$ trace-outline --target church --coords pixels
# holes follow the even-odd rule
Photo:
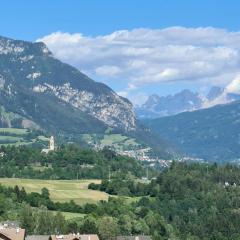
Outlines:
[[[55,145],[54,138],[52,135],[50,138],[49,144],[49,148],[44,149],[43,148],[41,152],[44,153],[48,154],[50,151],[54,151],[55,149]]]

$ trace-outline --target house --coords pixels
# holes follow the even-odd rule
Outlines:
[[[1,158],[5,156],[5,153],[4,152],[0,152],[0,156]]]
[[[73,234],[69,234],[67,235],[51,235],[49,238],[49,240],[99,240],[98,236],[96,235],[87,235]]]
[[[118,235],[117,240],[151,240],[151,237],[149,236],[141,235],[139,236],[119,236]]]
[[[26,240],[49,240],[49,235],[27,235],[25,239]]]
[[[25,229],[18,228],[14,228],[2,225],[0,227],[0,239],[5,240],[25,240]]]

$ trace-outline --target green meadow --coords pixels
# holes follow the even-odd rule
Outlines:
[[[100,180],[44,180],[28,179],[6,178],[0,178],[0,184],[6,186],[13,187],[17,185],[20,187],[24,187],[27,192],[41,192],[41,189],[45,187],[49,190],[50,196],[51,199],[56,202],[67,202],[73,199],[76,203],[81,205],[87,203],[95,203],[101,200],[107,200],[109,195],[104,192],[97,191],[88,189],[88,185],[91,183],[100,183]]]

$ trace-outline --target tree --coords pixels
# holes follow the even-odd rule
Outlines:
[[[88,217],[85,217],[80,228],[80,229],[83,234],[94,234],[98,233],[97,225],[96,224],[96,220],[95,218],[91,216],[86,216]]]
[[[66,224],[65,219],[61,212],[57,212],[57,213],[54,217],[54,224],[55,232],[56,234],[60,234],[61,232],[61,234],[65,233],[66,228]]]
[[[115,219],[111,217],[104,217],[99,220],[98,227],[99,234],[102,240],[114,240],[119,232],[119,230],[116,219]]]
[[[35,225],[35,219],[36,221],[34,214],[34,213],[32,209],[29,205],[23,205],[23,206],[20,212],[20,223],[21,227],[27,230],[28,234],[33,234]]]
[[[54,219],[53,214],[48,211],[46,207],[41,206],[35,214],[36,220],[36,228],[35,230],[37,234],[51,234],[54,230]]]
[[[41,189],[41,194],[43,198],[48,199],[49,199],[50,195],[49,190],[48,189],[44,187],[44,188]]]
[[[119,218],[118,224],[119,224],[121,235],[131,235],[132,229],[132,220],[130,216],[128,215],[121,215]]]

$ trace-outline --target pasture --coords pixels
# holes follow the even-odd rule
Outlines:
[[[56,202],[67,202],[73,200],[78,204],[95,203],[101,200],[108,200],[108,194],[103,192],[88,189],[88,185],[91,183],[100,183],[100,180],[48,180],[28,179],[6,178],[0,178],[0,184],[6,186],[13,187],[17,185],[20,187],[24,187],[28,193],[33,192],[41,192],[41,189],[45,187],[49,190],[50,196],[51,199]]]

